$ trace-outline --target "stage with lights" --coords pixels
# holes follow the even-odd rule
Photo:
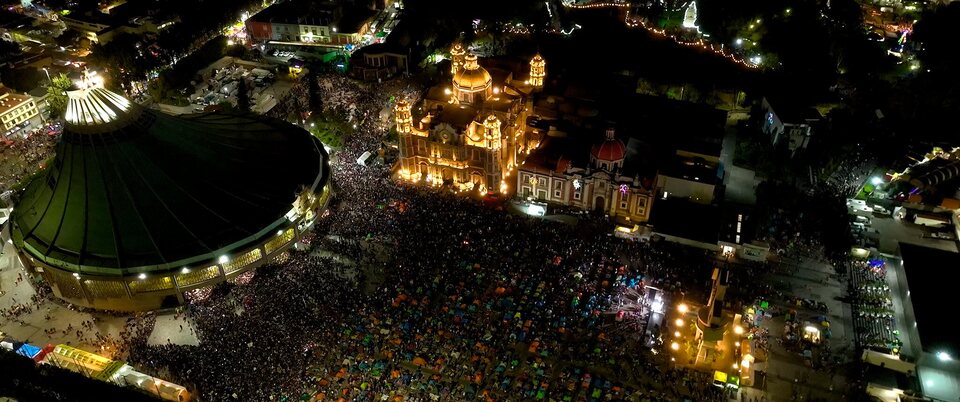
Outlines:
[[[660,334],[662,330],[665,311],[669,302],[669,293],[652,286],[647,286],[640,280],[638,283],[625,286],[621,292],[614,296],[608,314],[615,314],[615,320],[620,323],[619,327],[624,328],[639,337],[645,346],[657,349],[662,342]]]

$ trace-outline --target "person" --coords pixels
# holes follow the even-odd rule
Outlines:
[[[685,292],[700,282],[696,272],[712,267],[710,257],[671,243],[628,242],[598,234],[579,233],[562,224],[510,215],[438,188],[393,182],[387,166],[360,166],[350,161],[381,143],[389,128],[373,117],[387,104],[383,94],[403,92],[408,99],[416,98],[423,88],[394,81],[362,85],[337,75],[323,75],[318,79],[324,111],[358,123],[331,164],[339,198],[302,239],[312,250],[286,252],[275,261],[241,275],[232,282],[188,292],[184,314],[200,342],[200,348],[173,344],[147,345],[149,329],[130,336],[127,360],[143,372],[196,388],[203,400],[267,400],[299,396],[309,389],[317,399],[374,400],[383,397],[448,400],[486,396],[491,399],[563,399],[570,387],[540,387],[558,377],[570,383],[576,395],[613,395],[614,383],[623,400],[632,395],[650,395],[657,400],[723,400],[724,394],[702,376],[680,368],[664,369],[642,345],[649,308],[640,296],[648,284]],[[625,302],[633,309],[620,324],[613,318]]]

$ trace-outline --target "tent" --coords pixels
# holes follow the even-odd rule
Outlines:
[[[14,340],[10,338],[5,338],[1,340],[0,341],[0,348],[2,348],[10,351],[14,351],[20,347],[21,343]]]
[[[357,163],[362,166],[367,166],[366,163],[372,155],[370,151],[366,151],[357,159]]]
[[[269,71],[263,69],[257,68],[251,69],[251,73],[259,77],[272,75],[273,74]]]
[[[39,347],[29,344],[25,343],[16,350],[16,353],[23,356],[33,359],[41,353],[42,349]]]

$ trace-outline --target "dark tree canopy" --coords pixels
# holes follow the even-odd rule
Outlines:
[[[20,54],[21,50],[20,45],[15,42],[0,39],[0,60],[9,56],[14,56]]]
[[[924,68],[932,71],[949,71],[955,74],[960,63],[960,53],[956,44],[960,41],[960,30],[957,30],[957,25],[960,21],[960,3],[954,2],[926,11],[916,25],[913,34],[913,39],[923,43],[919,56]]]

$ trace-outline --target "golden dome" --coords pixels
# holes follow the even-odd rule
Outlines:
[[[468,92],[479,92],[488,89],[492,84],[492,78],[488,71],[479,66],[476,55],[471,54],[466,56],[463,68],[454,75],[453,84],[459,91]]]

